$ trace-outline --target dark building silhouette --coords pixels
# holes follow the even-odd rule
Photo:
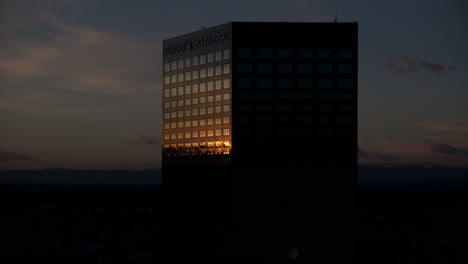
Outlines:
[[[314,261],[346,261],[353,258],[355,247],[353,229],[357,180],[357,23],[270,23],[232,22],[164,40],[163,47],[163,156],[162,185],[164,209],[158,253],[164,263],[179,263],[198,260],[213,263],[253,261],[265,263],[310,263]]]

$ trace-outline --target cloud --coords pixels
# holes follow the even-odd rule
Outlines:
[[[384,161],[390,162],[394,161],[398,161],[401,159],[397,157],[397,156],[389,154],[375,153],[373,153],[374,156]]]
[[[373,156],[369,153],[363,150],[359,147],[358,148],[358,159],[366,159],[371,157]]]
[[[125,142],[126,144],[135,145],[146,145],[153,146],[157,147],[161,145],[160,140],[156,137],[139,136],[139,139],[135,140],[126,140]]]
[[[378,162],[382,161],[389,162],[398,161],[402,160],[400,158],[394,155],[386,153],[379,153],[373,152],[375,153],[370,153],[361,149],[362,148],[358,147],[358,159],[362,161],[364,160],[367,161],[376,161],[374,162],[380,161]]]
[[[27,161],[40,162],[41,160],[37,158],[30,155],[17,153],[18,152],[9,152],[0,150],[0,162],[22,161]]]
[[[435,155],[441,154],[446,156],[449,157],[456,157],[454,158],[463,157],[468,157],[468,149],[465,149],[456,147],[446,144],[432,144],[430,147],[431,152]]]
[[[402,73],[407,73],[419,71],[423,69],[426,69],[432,72],[443,74],[448,69],[440,64],[416,59],[412,57],[404,56],[394,56],[389,59],[385,65],[385,67],[391,70]]]
[[[446,124],[430,123],[421,123],[416,125],[432,130],[433,131],[443,132],[456,133],[458,133],[464,134],[468,133],[468,126],[464,125],[450,125]]]

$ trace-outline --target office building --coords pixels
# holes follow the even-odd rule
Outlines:
[[[353,228],[357,178],[357,23],[232,22],[164,40],[163,46],[163,175],[162,184],[165,200],[165,220],[159,252],[166,263],[196,260],[231,263],[246,261],[305,263],[318,260],[350,260],[354,255]]]

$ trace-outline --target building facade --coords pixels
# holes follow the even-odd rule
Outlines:
[[[168,263],[187,259],[229,263],[250,260],[269,262],[282,261],[293,263],[301,261],[351,259],[354,253],[353,227],[357,177],[357,23],[270,23],[232,22],[165,40],[163,44],[163,177],[162,184],[165,200],[165,220],[159,250],[163,260]]]

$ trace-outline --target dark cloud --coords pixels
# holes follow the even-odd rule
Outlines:
[[[125,142],[126,144],[137,145],[145,145],[156,146],[160,146],[160,141],[158,138],[154,137],[140,136],[139,139],[135,140],[126,140]]]
[[[372,155],[369,153],[363,150],[359,147],[358,148],[358,159],[366,159],[371,157]]]
[[[464,149],[455,147],[447,144],[432,144],[430,147],[431,152],[436,155],[440,154],[452,157],[468,157],[468,149]]]
[[[379,160],[389,162],[395,161],[399,161],[401,159],[398,157],[390,154],[380,153],[370,153],[361,149],[362,148],[358,147],[358,159],[363,160],[363,159],[376,161]]]
[[[440,64],[416,59],[412,57],[404,56],[393,56],[385,65],[386,68],[402,73],[415,72],[424,69],[437,73],[443,73],[448,69]]]
[[[22,154],[15,152],[9,152],[0,150],[0,162],[20,161],[32,161],[36,162],[41,161],[41,160],[33,156]]]
[[[379,159],[381,159],[381,160],[389,162],[394,161],[398,161],[401,159],[393,155],[387,154],[377,153],[373,153],[373,155]]]

